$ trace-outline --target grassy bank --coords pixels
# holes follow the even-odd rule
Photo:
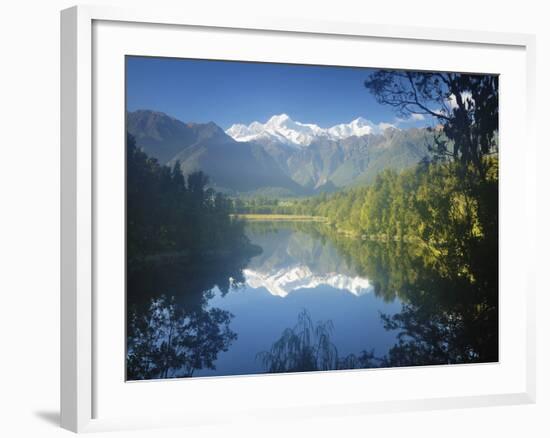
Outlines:
[[[299,215],[273,214],[234,214],[230,216],[248,221],[299,221],[316,222],[320,222],[324,223],[329,221],[327,218],[321,216]]]

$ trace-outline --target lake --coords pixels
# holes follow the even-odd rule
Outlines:
[[[443,246],[435,252],[431,244],[396,241],[374,242],[340,233],[328,224],[289,221],[269,222],[245,222],[244,231],[252,251],[230,251],[224,254],[206,253],[170,263],[145,263],[130,271],[127,278],[128,332],[127,376],[129,380],[160,378],[238,375],[272,372],[287,372],[462,363],[491,362],[498,360],[498,314],[496,310],[492,271],[483,265],[476,272],[477,282],[462,274],[465,261]]]
[[[247,374],[265,372],[257,356],[259,352],[269,350],[285,329],[296,325],[299,313],[305,309],[314,323],[318,321],[332,321],[333,327],[331,339],[341,357],[373,349],[376,355],[384,355],[396,340],[396,333],[384,329],[379,313],[394,314],[401,306],[398,299],[386,303],[374,294],[374,289],[367,278],[361,276],[348,264],[329,239],[325,239],[310,232],[323,225],[311,226],[311,231],[306,231],[307,225],[302,224],[300,230],[285,222],[248,223],[246,233],[252,243],[262,248],[262,253],[252,258],[243,271],[244,281],[242,285],[233,287],[224,295],[217,287],[209,305],[229,311],[234,315],[231,326],[238,336],[228,351],[219,354],[215,370],[198,370],[194,375],[201,376]]]

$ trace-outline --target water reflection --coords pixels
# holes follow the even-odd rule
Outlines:
[[[418,243],[392,242],[372,242],[341,235],[327,225],[302,223],[266,223],[247,223],[246,232],[251,242],[262,249],[256,256],[235,254],[224,260],[197,260],[193,263],[144,264],[128,274],[128,379],[139,379],[382,367],[497,361],[498,357],[498,328],[496,265],[459,257],[452,247],[435,249]]]
[[[384,356],[396,341],[397,331],[385,328],[379,313],[394,314],[402,307],[399,298],[386,302],[374,294],[374,288],[366,276],[360,274],[356,266],[342,254],[326,231],[326,225],[294,222],[254,222],[247,225],[246,231],[251,242],[262,247],[262,253],[252,259],[244,271],[244,285],[234,288],[226,295],[216,293],[210,304],[236,315],[230,326],[238,333],[238,338],[227,351],[219,355],[216,365],[217,370],[201,370],[195,375],[246,374],[268,372],[306,371],[378,366],[373,354]]]
[[[292,328],[286,328],[279,339],[273,344],[270,350],[258,353],[257,357],[262,362],[266,372],[273,373],[309,371],[322,371],[377,367],[382,363],[382,359],[376,358],[373,351],[362,351],[358,356],[352,353],[344,357],[340,356],[337,346],[333,343],[332,338],[334,331],[334,325],[331,320],[319,321],[314,324],[308,311],[304,309],[299,313],[296,325]]]
[[[242,271],[251,255],[237,255],[224,259],[196,260],[192,263],[182,263],[176,260],[160,264],[150,261],[128,271],[127,304],[128,308],[127,331],[127,380],[134,380],[192,376],[198,369],[215,369],[215,362],[220,352],[226,351],[238,335],[229,327],[234,315],[227,311],[208,305],[214,294],[214,288],[224,296],[232,287],[236,287],[244,281]]]
[[[151,300],[150,306],[141,313],[134,313],[129,325],[129,334],[127,372],[129,380],[180,377],[191,377],[197,369],[212,368],[219,352],[225,351],[238,335],[228,327],[233,315],[218,308],[196,310],[186,313],[182,306],[178,306],[173,299],[162,296]]]
[[[371,242],[367,245],[357,240],[341,238],[335,233],[329,233],[336,247],[352,261],[359,270],[371,280],[377,295],[388,301],[398,297],[403,303],[401,311],[393,315],[381,315],[386,329],[399,331],[398,340],[381,363],[382,366],[400,366],[492,362],[498,361],[498,240],[495,228],[481,240],[458,236],[442,244],[390,242]]]
[[[333,288],[351,293],[358,296],[373,290],[372,286],[367,278],[360,276],[355,268],[342,257],[339,252],[330,242],[323,238],[322,226],[309,223],[299,223],[285,222],[281,223],[265,222],[258,222],[247,225],[247,232],[250,239],[263,248],[262,254],[252,259],[249,265],[243,272],[246,284],[253,289],[265,288],[273,295],[284,297],[293,292],[303,289],[314,289],[320,286],[329,286]]]

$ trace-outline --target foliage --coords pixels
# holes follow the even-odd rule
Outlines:
[[[380,172],[368,185],[302,199],[274,199],[268,196],[230,199],[208,188],[208,178],[201,171],[184,177],[177,162],[173,167],[161,166],[138,148],[132,138],[128,138],[127,199],[127,235],[129,260],[167,251],[185,251],[196,256],[221,249],[245,247],[248,243],[241,223],[231,217],[230,213],[307,215],[327,218],[328,225],[319,225],[319,232],[333,241],[348,263],[375,285],[375,293],[389,301],[398,298],[404,304],[399,314],[381,316],[386,329],[398,331],[398,341],[383,358],[378,358],[369,350],[341,358],[331,338],[334,327],[330,321],[313,323],[307,311],[301,312],[294,328],[286,328],[270,350],[257,354],[267,372],[288,372],[373,367],[498,361],[498,76],[483,75],[376,70],[364,83],[379,102],[394,107],[400,116],[427,115],[437,120],[433,140],[428,146],[432,154],[416,166],[404,170],[399,166]],[[218,309],[206,310],[205,300],[199,300],[198,310],[179,306],[164,297],[152,299],[147,312],[135,313],[129,324],[128,373],[137,378],[147,378],[191,375],[196,368],[212,367],[218,351],[225,350],[236,336],[227,328],[231,315]]]
[[[384,361],[385,366],[421,365],[426,364],[498,361],[498,159],[487,156],[485,165],[488,170],[483,180],[475,170],[465,171],[460,163],[430,163],[401,173],[387,172],[380,175],[373,186],[333,196],[316,206],[315,214],[326,214],[336,226],[324,231],[355,268],[375,285],[375,293],[389,301],[398,298],[403,302],[403,311],[391,317],[383,316],[386,329],[400,331],[399,342],[390,351]],[[360,215],[347,215],[346,206],[359,202]],[[357,237],[351,239],[337,231],[345,227]]]
[[[398,71],[394,70],[375,70],[365,82],[366,86],[380,103],[394,107],[400,115],[407,117],[416,114],[433,116],[441,125],[439,141],[431,148],[437,159],[459,161],[465,165],[473,165],[482,177],[486,172],[484,158],[497,150],[498,112],[498,76],[455,73]]]
[[[231,218],[232,204],[225,196],[208,188],[208,178],[203,172],[196,172],[184,177],[177,162],[173,167],[159,165],[157,160],[149,157],[137,147],[132,136],[128,135],[127,146],[127,258],[128,266],[127,279],[129,311],[127,317],[127,375],[130,380],[192,376],[195,370],[213,367],[219,351],[225,351],[237,336],[229,327],[232,316],[229,312],[207,306],[212,294],[211,289],[217,286],[223,294],[233,285],[242,281],[242,269],[254,249],[245,234],[243,222]]]
[[[202,308],[198,311],[184,312],[181,306],[176,305],[174,299],[163,296],[150,301],[149,309],[142,313],[133,312],[128,329],[127,378],[131,380],[177,377],[191,377],[195,370],[206,368],[215,369],[214,363],[220,351],[226,351],[237,335],[229,329],[229,323],[233,316],[227,311],[215,308],[208,309]]]
[[[177,162],[173,167],[161,166],[156,159],[149,157],[137,147],[132,136],[128,135],[127,144],[127,240],[128,258],[130,262],[143,256],[171,251],[183,251],[193,254],[198,254],[223,248],[238,248],[246,246],[248,242],[243,231],[243,224],[231,218],[232,204],[225,196],[208,188],[208,177],[200,171],[191,174],[186,178],[182,173]]]
[[[481,176],[473,165],[466,166],[460,162],[428,162],[400,173],[385,171],[369,186],[307,200],[302,206],[307,214],[327,217],[332,226],[318,224],[318,232],[331,240],[351,266],[374,285],[376,294],[389,301],[399,298],[404,305],[400,313],[391,316],[383,315],[385,328],[399,331],[399,342],[375,365],[396,366],[498,361],[498,159],[492,155],[484,158],[485,174]]]

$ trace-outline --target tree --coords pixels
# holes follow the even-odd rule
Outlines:
[[[208,176],[199,170],[184,177],[179,162],[170,167],[160,165],[156,159],[149,157],[137,146],[134,138],[128,134],[127,141],[127,230],[128,260],[131,267],[138,261],[148,256],[176,251],[187,254],[199,255],[209,252],[220,252],[231,250],[245,250],[250,247],[241,222],[231,218],[233,205],[226,196],[208,187]]]
[[[483,157],[497,151],[498,111],[498,76],[455,73],[397,71],[389,70],[377,70],[365,81],[365,85],[371,92],[379,103],[394,107],[400,116],[425,115],[435,118],[441,126],[436,129],[435,144],[431,149],[437,159],[444,160],[451,158],[466,165],[472,164],[483,178],[486,173],[486,166]]]

